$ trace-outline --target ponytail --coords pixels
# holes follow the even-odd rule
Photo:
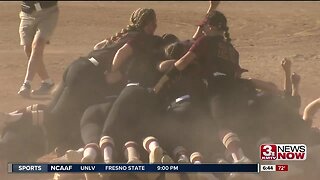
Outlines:
[[[106,39],[107,40],[106,44],[109,45],[114,43],[121,39],[129,33],[129,32],[138,31],[138,28],[134,27],[136,26],[131,25],[127,25],[127,27],[122,29],[114,35]]]
[[[137,31],[142,31],[143,27],[149,22],[152,20],[155,20],[156,15],[154,10],[153,9],[139,8],[138,9],[134,11],[131,15],[130,20],[129,18],[130,23],[126,28],[120,29],[122,30],[109,38],[105,39],[107,40],[106,44],[108,45],[116,42],[121,39],[125,36],[130,32]]]

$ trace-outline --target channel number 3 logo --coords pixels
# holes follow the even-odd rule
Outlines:
[[[272,150],[272,146],[268,145],[264,145],[266,146],[263,146],[264,151],[265,150],[262,154],[265,156],[275,156],[275,152],[273,151]]]

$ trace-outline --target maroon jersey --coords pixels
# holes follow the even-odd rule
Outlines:
[[[203,69],[205,79],[206,78],[212,76],[214,72],[219,72],[231,77],[235,77],[235,72],[239,67],[239,54],[231,44],[225,41],[224,37],[220,36],[203,36],[196,41],[190,49],[189,51],[194,53],[197,57],[199,63]]]

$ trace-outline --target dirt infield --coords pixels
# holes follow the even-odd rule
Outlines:
[[[283,57],[288,57],[293,63],[292,70],[300,74],[302,78],[301,85],[302,109],[309,102],[320,96],[320,2],[222,2],[218,9],[225,13],[229,21],[230,32],[233,42],[240,53],[240,61],[242,66],[250,71],[246,76],[272,81],[281,87],[283,82],[283,74],[279,63]],[[173,33],[182,39],[191,38],[195,30],[194,24],[201,20],[207,9],[208,2],[100,2],[59,2],[60,14],[58,25],[50,44],[46,49],[44,59],[50,74],[56,83],[60,81],[64,70],[68,64],[80,56],[85,55],[93,48],[94,44],[107,37],[112,35],[122,28],[126,26],[131,12],[138,7],[147,7],[156,9],[158,20],[158,28],[156,34]],[[0,2],[0,55],[1,60],[0,67],[0,112],[8,112],[35,103],[44,103],[49,100],[43,99],[33,100],[20,98],[17,92],[24,78],[27,61],[22,48],[19,44],[19,36],[18,29],[20,21],[19,16],[20,2]],[[38,76],[32,85],[36,88],[39,82]],[[320,115],[314,125],[320,126]]]

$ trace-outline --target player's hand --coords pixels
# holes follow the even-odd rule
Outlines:
[[[166,75],[162,76],[162,77],[158,82],[153,89],[154,93],[156,94],[160,93],[159,92],[163,87],[170,79],[167,75]]]
[[[289,72],[290,72],[291,68],[291,61],[289,59],[285,58],[281,61],[281,65],[283,69],[286,73]]]

